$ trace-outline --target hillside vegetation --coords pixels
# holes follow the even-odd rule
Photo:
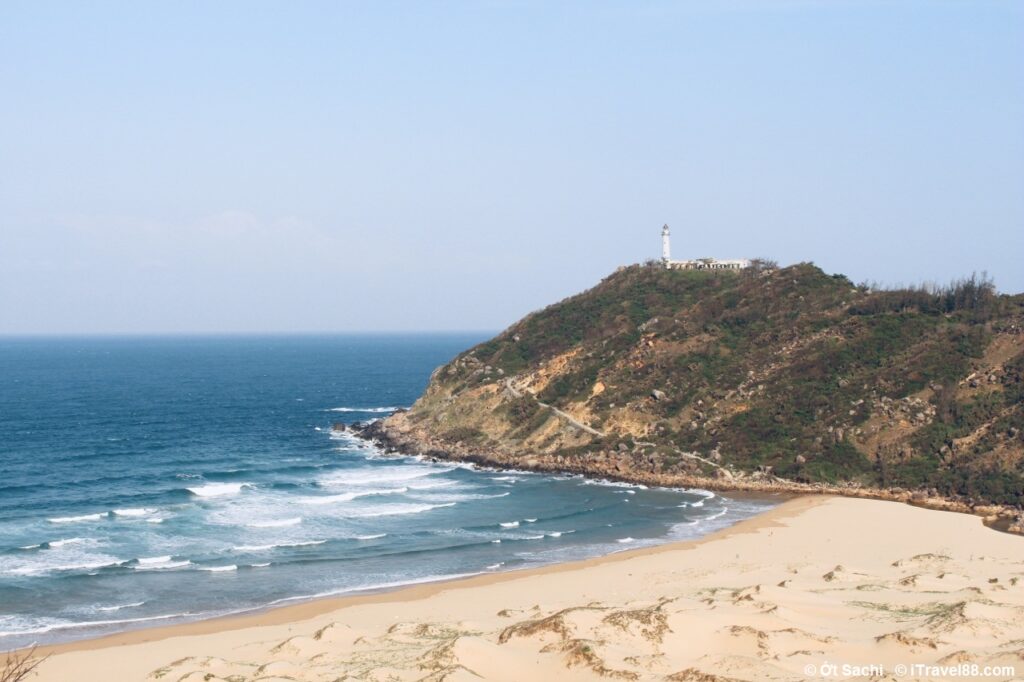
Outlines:
[[[764,478],[898,488],[1014,506],[1024,504],[1024,296],[997,295],[989,282],[973,277],[942,289],[874,290],[806,263],[780,269],[760,267],[740,272],[670,271],[651,265],[621,268],[592,289],[527,316],[494,338],[463,353],[435,373],[426,392],[408,413],[396,415],[382,424],[382,432],[420,449],[459,454],[478,453],[485,459],[529,466],[541,461],[553,467],[628,477],[637,472],[736,480]]]

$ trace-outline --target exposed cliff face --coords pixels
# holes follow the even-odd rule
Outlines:
[[[436,371],[427,389],[409,412],[395,415],[374,428],[374,434],[413,449],[504,464],[681,482],[715,480],[732,488],[767,479],[784,488],[833,485],[916,490],[961,499],[1019,506],[1024,500],[1024,296],[996,296],[987,285],[971,280],[939,293],[870,290],[806,264],[781,269],[718,273],[673,271],[639,265],[621,269],[590,290],[528,316],[493,339],[467,351]]]

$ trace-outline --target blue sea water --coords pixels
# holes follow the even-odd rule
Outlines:
[[[256,609],[316,597],[566,561],[703,534],[770,507],[771,501],[734,500],[707,492],[652,489],[559,476],[497,471],[383,455],[366,442],[332,431],[332,423],[378,418],[415,401],[433,369],[485,336],[454,334],[406,336],[0,339],[0,650]]]

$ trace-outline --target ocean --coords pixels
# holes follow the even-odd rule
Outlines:
[[[770,501],[738,500],[704,491],[655,489],[562,476],[491,470],[383,454],[367,443],[332,430],[332,424],[380,418],[414,402],[434,369],[487,335],[482,334],[0,339],[0,650],[236,613],[320,597],[562,562],[702,535],[773,506]]]

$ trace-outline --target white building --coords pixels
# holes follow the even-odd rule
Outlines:
[[[722,270],[738,270],[750,267],[750,261],[746,259],[731,259],[721,260],[713,258],[702,258],[691,260],[671,260],[670,233],[669,226],[665,224],[662,229],[662,262],[666,269]]]

